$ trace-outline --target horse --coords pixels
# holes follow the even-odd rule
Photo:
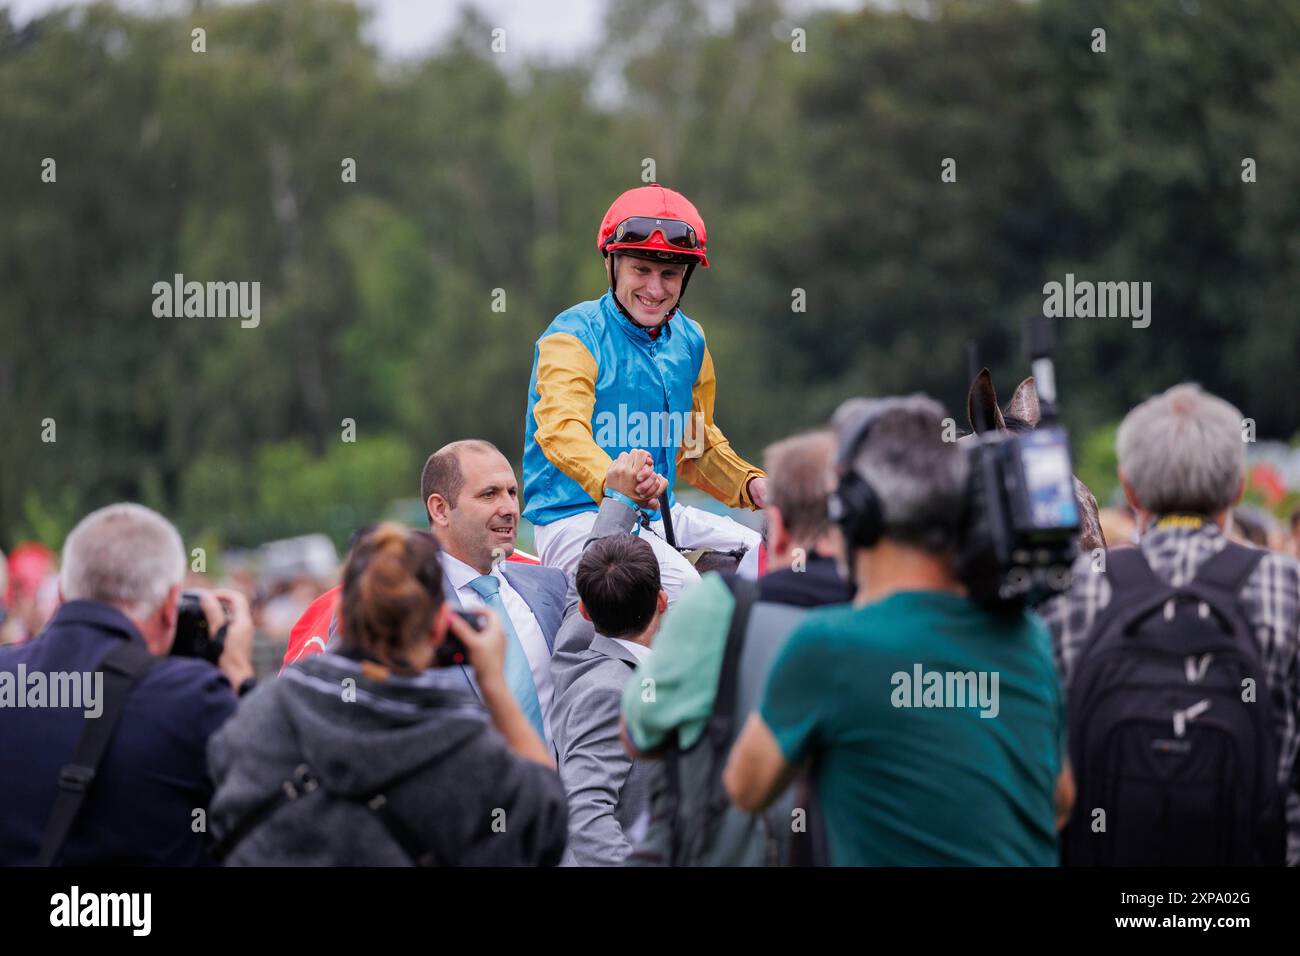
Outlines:
[[[967,410],[971,431],[978,435],[982,430],[975,422],[991,423],[998,431],[1016,433],[1030,431],[1037,427],[1041,418],[1041,411],[1034,378],[1030,376],[1018,385],[1005,412],[1000,408],[989,370],[984,367],[976,377],[969,389]],[[1091,491],[1077,477],[1073,475],[1074,489],[1080,520],[1079,550],[1083,553],[1090,553],[1107,547],[1100,521],[1097,501]],[[984,415],[976,415],[977,410],[982,410]]]

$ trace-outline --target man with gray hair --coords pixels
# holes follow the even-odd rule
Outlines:
[[[853,605],[811,611],[781,648],[768,674],[764,691],[729,756],[723,780],[734,804],[755,813],[769,804],[806,765],[824,815],[831,865],[1054,865],[1057,861],[1055,788],[1061,769],[1062,716],[1048,633],[1030,612],[995,618],[969,601],[953,567],[967,492],[967,463],[956,443],[945,441],[943,407],[923,395],[864,403],[839,417],[837,455],[839,482],[830,508],[843,536],[843,557],[858,587]]]
[[[60,591],[63,603],[45,630],[26,644],[0,649],[0,780],[0,865],[195,865],[205,862],[205,815],[212,788],[206,764],[206,741],[237,709],[235,688],[245,691],[252,686],[251,648],[253,627],[246,599],[236,591],[201,592],[201,603],[211,634],[226,626],[224,650],[216,667],[203,660],[171,656],[187,559],[178,531],[164,517],[138,504],[114,504],[87,515],[68,536],[63,549]]]
[[[1193,384],[1179,384],[1137,406],[1124,418],[1117,436],[1118,478],[1137,519],[1140,544],[1133,557],[1110,551],[1104,564],[1085,554],[1075,565],[1071,590],[1042,606],[1041,613],[1053,634],[1055,654],[1063,686],[1070,689],[1086,650],[1099,636],[1117,587],[1127,590],[1153,574],[1171,590],[1206,582],[1202,573],[1213,557],[1221,563],[1230,550],[1226,530],[1232,508],[1243,496],[1246,479],[1246,458],[1241,411]],[[1300,714],[1300,562],[1282,553],[1255,551],[1243,577],[1233,588],[1238,610],[1255,643],[1267,688],[1259,688],[1258,700],[1269,709],[1269,723],[1274,728],[1278,783],[1289,790],[1297,754]],[[1300,865],[1300,802],[1292,791],[1286,799],[1287,863]],[[1190,673],[1199,683],[1205,680],[1201,663],[1194,661]],[[1222,781],[1236,794],[1241,781]],[[1137,593],[1122,606],[1130,606],[1142,596]]]

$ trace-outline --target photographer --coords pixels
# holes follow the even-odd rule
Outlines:
[[[169,655],[175,639],[186,559],[179,533],[165,518],[138,504],[115,504],[91,513],[76,526],[64,544],[60,585],[62,604],[43,633],[25,644],[0,649],[0,814],[0,865],[195,865],[205,862],[204,835],[195,829],[195,811],[205,807],[212,793],[205,756],[208,739],[237,709],[235,688],[251,687],[253,626],[245,598],[236,592],[203,593],[202,608],[212,634],[226,624],[225,644],[216,668],[206,661]]]
[[[957,444],[943,440],[944,411],[937,403],[920,395],[870,403],[840,424],[838,518],[857,592],[853,606],[812,610],[776,655],[757,712],[751,714],[729,757],[723,783],[736,806],[755,813],[771,803],[806,762],[825,818],[832,865],[1053,865],[1058,861],[1053,788],[1061,767],[1062,712],[1048,634],[1036,617],[1024,611],[1001,620],[970,603],[952,565],[969,470]]]
[[[505,675],[506,636],[498,616],[485,610],[480,631],[452,611],[445,597],[440,547],[432,534],[389,523],[365,533],[349,555],[344,571],[340,649],[306,658],[253,698],[211,742],[208,756],[217,788],[210,809],[217,856],[232,865],[554,865],[564,851],[567,817],[566,799],[549,750],[512,694]],[[481,705],[456,665],[466,658],[473,669]]]

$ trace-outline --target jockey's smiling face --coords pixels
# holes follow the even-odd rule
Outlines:
[[[519,517],[518,485],[510,464],[498,451],[463,449],[458,457],[463,483],[453,503],[445,502],[440,495],[431,495],[428,504],[432,527],[444,549],[455,557],[486,574],[496,559],[504,559],[513,553]]]
[[[641,326],[651,328],[661,324],[669,310],[675,306],[680,295],[685,266],[677,263],[666,263],[636,258],[627,254],[617,255],[616,297],[629,315]]]

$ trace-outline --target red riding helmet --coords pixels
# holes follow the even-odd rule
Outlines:
[[[604,256],[614,252],[625,252],[647,258],[707,266],[705,225],[696,207],[680,193],[655,183],[626,191],[617,198],[603,217],[597,237],[598,248]]]

